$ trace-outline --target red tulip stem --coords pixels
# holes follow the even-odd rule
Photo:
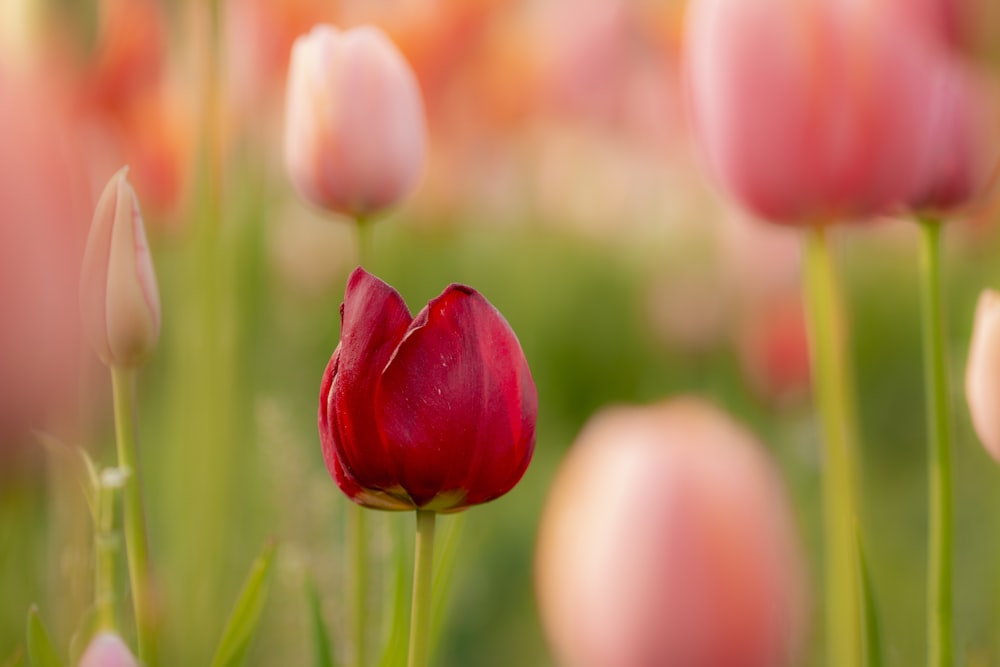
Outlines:
[[[153,667],[157,664],[156,645],[156,614],[154,606],[147,536],[140,483],[134,413],[134,369],[112,366],[112,382],[118,461],[118,467],[127,473],[122,492],[124,534],[140,661],[146,667]]]
[[[806,230],[805,284],[814,394],[824,434],[825,446],[823,481],[824,547],[827,665],[841,667],[861,667],[861,630],[860,575],[857,550],[857,519],[855,477],[856,455],[854,438],[853,389],[847,358],[846,330],[834,264],[826,228],[817,224]]]
[[[416,540],[410,634],[408,660],[408,667],[426,667],[428,661],[433,575],[433,556],[436,512],[428,510],[416,510]]]
[[[368,663],[367,629],[369,616],[368,609],[369,588],[368,583],[368,560],[369,556],[368,543],[368,509],[350,502],[348,520],[350,528],[350,545],[353,555],[352,595],[354,604],[354,638],[355,666],[363,667]]]
[[[928,448],[929,513],[927,606],[928,667],[951,667],[953,650],[952,630],[953,602],[952,587],[953,513],[952,507],[951,442],[952,418],[949,387],[945,324],[943,309],[941,265],[941,222],[933,219],[922,219],[920,256],[923,340],[927,410]]]

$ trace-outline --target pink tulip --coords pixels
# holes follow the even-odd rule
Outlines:
[[[920,177],[906,203],[910,210],[938,215],[965,208],[983,199],[992,184],[1000,157],[1000,144],[994,126],[998,108],[989,79],[969,62],[941,48],[934,69],[927,74],[934,84],[926,103],[932,114],[929,150],[923,162]]]
[[[825,222],[834,218],[868,216],[892,210],[912,191],[926,150],[929,125],[926,42],[903,27],[891,2],[845,2],[838,0],[692,0],[689,11],[685,49],[687,85],[693,129],[709,168],[726,191],[756,214],[780,223]]]
[[[378,28],[367,26],[344,31],[328,25],[320,25],[294,43],[290,62],[286,101],[285,157],[293,185],[306,200],[324,209],[353,216],[368,216],[400,201],[415,185],[425,157],[426,124],[420,90],[412,70],[394,45]]]
[[[681,399],[647,407],[620,407],[605,411],[589,423],[557,472],[541,521],[536,559],[536,583],[541,620],[556,662],[567,667],[780,667],[794,664],[802,638],[803,580],[802,563],[785,496],[776,470],[751,435],[712,406],[695,399]]]
[[[102,632],[94,637],[88,646],[79,663],[78,667],[137,667],[138,663],[128,647],[119,636],[108,632]]]
[[[1000,293],[987,289],[981,295],[977,305],[966,373],[966,395],[974,429],[987,451],[996,461],[1000,463]]]
[[[92,347],[103,362],[110,366],[134,367],[142,363],[155,346],[159,335],[161,315],[158,288],[136,195],[127,179],[127,166],[114,174],[99,199],[88,238],[81,273],[80,298],[84,329]]]

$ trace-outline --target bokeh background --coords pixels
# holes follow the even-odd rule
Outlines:
[[[371,271],[399,289],[414,312],[452,281],[474,285],[505,315],[520,338],[538,387],[540,408],[535,458],[520,486],[494,503],[441,520],[435,664],[450,666],[552,665],[535,610],[532,563],[538,520],[553,473],[586,420],[603,406],[689,394],[705,396],[751,427],[775,458],[787,484],[813,579],[820,576],[820,444],[808,388],[808,353],[801,307],[798,232],[752,219],[723,198],[707,180],[686,128],[679,58],[685,9],[683,0],[94,0],[4,0],[0,5],[0,666],[20,664],[27,608],[36,602],[60,646],[68,646],[91,602],[91,525],[81,492],[62,455],[39,445],[39,431],[87,451],[104,466],[114,462],[108,379],[77,337],[76,275],[96,195],[113,171],[126,162],[142,205],[163,296],[163,331],[158,351],[141,373],[139,391],[141,462],[154,562],[164,609],[164,665],[206,665],[250,562],[271,538],[280,549],[270,597],[248,664],[312,664],[306,579],[315,579],[336,651],[348,658],[344,596],[344,499],[323,466],[316,429],[318,382],[339,337],[339,302],[358,253],[352,224],[309,208],[294,195],[281,162],[284,81],[291,42],[317,22],[381,25],[412,63],[424,92],[430,132],[429,160],[415,194],[374,225]],[[880,612],[887,665],[919,665],[924,652],[925,450],[915,224],[886,220],[838,228],[835,234],[846,290],[862,437],[862,531]],[[999,209],[990,205],[946,228],[946,298],[956,413],[956,638],[960,665],[1000,665],[1000,475],[970,429],[961,382],[977,293],[1000,284]],[[376,514],[375,570],[386,573],[372,595],[390,607],[399,552],[408,557],[413,516]],[[993,68],[1000,46],[997,10],[988,8],[970,24],[978,59]],[[807,665],[820,665],[820,586],[814,586]],[[375,639],[390,634],[389,611],[371,626]]]

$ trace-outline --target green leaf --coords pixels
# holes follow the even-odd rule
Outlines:
[[[862,609],[862,637],[864,656],[864,663],[866,667],[882,667],[883,662],[882,658],[881,635],[877,604],[860,532],[859,530],[856,537],[857,543],[859,574]]]
[[[62,667],[62,662],[40,617],[37,606],[32,605],[28,612],[27,625],[27,650],[31,667]]]
[[[306,593],[309,605],[314,647],[315,667],[334,667],[331,644],[322,612],[320,596],[314,580],[308,575],[305,582]]]
[[[266,599],[271,569],[273,564],[276,548],[275,543],[270,543],[255,561],[245,582],[239,598],[228,620],[212,663],[212,667],[237,667],[242,664],[262,614]]]

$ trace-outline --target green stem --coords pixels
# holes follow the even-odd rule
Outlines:
[[[351,533],[350,541],[353,552],[353,572],[352,591],[354,606],[354,632],[355,664],[359,667],[364,667],[368,661],[367,631],[369,590],[368,581],[368,509],[350,502],[348,519]]]
[[[355,218],[358,240],[358,261],[361,266],[367,268],[366,264],[371,261],[372,253],[372,223],[371,219],[365,216],[360,215]]]
[[[114,532],[113,520],[116,485],[106,484],[102,475],[97,498],[98,508],[95,529],[95,601],[99,628],[106,630],[115,630],[117,626],[117,594],[115,588],[115,567],[117,547],[117,537]]]
[[[425,667],[428,663],[428,654],[431,613],[433,570],[433,554],[436,512],[427,510],[416,510],[416,540],[409,651],[408,658],[408,667]]]
[[[927,609],[928,667],[951,667],[953,654],[952,631],[952,559],[953,525],[951,463],[950,459],[952,418],[949,397],[949,383],[942,295],[941,260],[941,222],[931,219],[922,219],[920,256],[923,340],[927,410],[929,497],[929,523]]]
[[[156,611],[154,605],[146,530],[140,483],[134,414],[134,370],[127,368],[112,367],[112,380],[118,459],[118,464],[127,474],[122,491],[123,507],[123,524],[138,643],[139,660],[147,667],[154,667],[156,663]]]
[[[817,225],[806,230],[806,257],[805,272],[809,333],[812,356],[813,387],[824,434],[825,446],[823,491],[827,665],[839,667],[858,667],[861,662],[861,633],[856,532],[855,446],[853,440],[852,382],[848,367],[842,306],[826,228]]]

